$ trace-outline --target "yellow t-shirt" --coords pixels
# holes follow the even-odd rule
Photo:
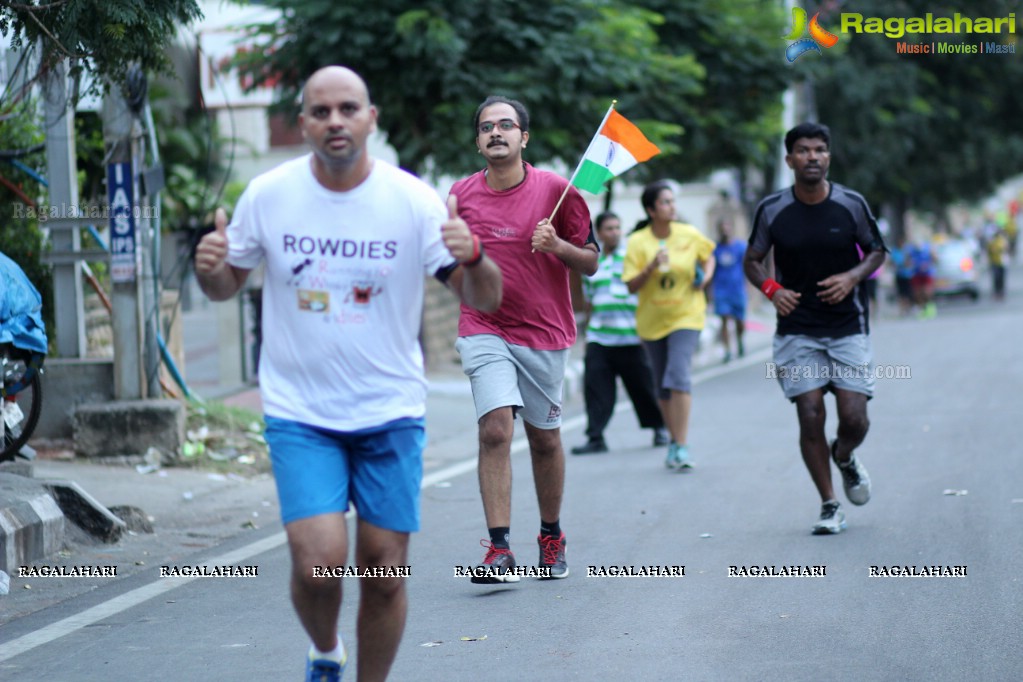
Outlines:
[[[990,265],[998,267],[1004,266],[1004,258],[1008,248],[1008,242],[1005,236],[999,233],[992,238],[988,245],[988,254]]]
[[[682,329],[702,330],[705,322],[706,298],[704,292],[693,286],[697,261],[707,261],[716,245],[692,225],[671,222],[671,233],[665,243],[669,256],[669,268],[666,273],[656,269],[638,292],[638,305],[636,315],[637,334],[644,340],[656,340],[664,338],[674,331]],[[655,257],[662,243],[648,227],[634,233],[628,239],[622,279],[627,282],[636,277]]]

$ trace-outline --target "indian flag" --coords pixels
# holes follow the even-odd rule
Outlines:
[[[637,127],[614,109],[613,103],[600,129],[591,142],[580,164],[574,173],[570,184],[580,189],[596,194],[603,192],[607,181],[623,173],[639,163],[646,161],[659,153],[659,148],[649,142]]]

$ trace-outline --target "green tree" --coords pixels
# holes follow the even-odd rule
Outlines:
[[[1023,171],[1023,126],[1014,124],[1023,109],[1023,63],[1017,55],[977,54],[897,54],[897,42],[962,43],[973,46],[985,41],[1017,44],[1018,34],[1005,32],[1000,35],[968,34],[910,34],[896,39],[876,34],[843,34],[838,45],[820,58],[801,64],[801,75],[811,80],[820,120],[833,128],[832,177],[861,191],[872,203],[893,206],[898,233],[905,210],[913,208],[942,214],[946,205],[957,200],[970,201],[984,197],[1005,180]],[[1005,17],[1014,3],[992,0],[956,4],[911,0],[888,1],[864,0],[855,9],[865,17],[923,17],[928,12],[938,16]],[[839,18],[836,13],[822,17],[823,25],[837,27]]]
[[[782,95],[788,84],[790,73],[783,66],[785,16],[780,3],[774,0],[633,0],[635,4],[664,17],[656,28],[661,45],[675,54],[688,57],[700,64],[706,74],[697,92],[682,96],[678,93],[665,92],[650,100],[645,116],[657,117],[659,112],[685,129],[681,154],[652,159],[650,170],[653,174],[668,175],[680,180],[691,180],[723,167],[761,167],[774,163],[781,125]]]
[[[46,74],[58,63],[66,59],[70,60],[72,77],[77,78],[85,72],[94,75],[92,90],[98,92],[107,82],[122,83],[129,67],[137,63],[144,71],[169,72],[171,67],[165,48],[180,26],[200,18],[202,14],[195,0],[54,0],[36,3],[13,0],[0,0],[0,35],[11,35],[13,48],[18,49],[41,43],[42,51],[38,75]]]
[[[42,148],[43,134],[34,121],[34,103],[27,101],[5,115],[0,126],[0,249],[21,267],[43,297],[44,322],[50,327],[53,323],[53,290],[49,267],[39,260],[47,245],[32,210],[44,191],[41,185],[29,174],[18,170],[12,162],[16,161],[38,174],[45,162]]]
[[[381,110],[381,124],[404,167],[421,174],[435,168],[451,174],[479,169],[470,121],[477,105],[487,94],[502,94],[523,100],[529,108],[535,129],[530,139],[530,161],[561,160],[570,168],[578,161],[612,99],[660,148],[675,177],[704,172],[723,163],[746,162],[763,144],[762,120],[777,110],[782,78],[772,77],[756,82],[756,75],[768,72],[754,64],[765,53],[761,45],[752,51],[747,41],[755,41],[778,21],[769,1],[733,0],[724,4],[742,10],[752,38],[724,39],[734,19],[727,17],[714,24],[717,2],[694,0],[675,11],[672,2],[625,2],[618,0],[559,0],[503,4],[500,8],[467,0],[354,0],[340,4],[319,0],[297,4],[284,0],[270,0],[267,4],[282,8],[283,18],[273,25],[253,27],[262,48],[241,56],[238,66],[258,83],[275,82],[282,86],[280,101],[292,109],[303,77],[327,63],[344,63],[364,75]],[[707,127],[726,131],[731,139],[722,144],[701,143],[700,152],[691,155],[690,136],[710,137]],[[709,75],[707,70],[730,65],[744,74],[731,80]],[[707,15],[709,31],[685,33],[697,15]],[[737,101],[745,96],[757,117],[739,122],[739,114],[748,109]],[[754,15],[758,7],[766,12],[767,19]]]

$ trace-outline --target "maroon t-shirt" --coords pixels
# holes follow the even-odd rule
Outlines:
[[[554,255],[532,251],[531,240],[537,223],[550,216],[568,182],[560,176],[525,164],[526,176],[522,183],[503,192],[489,188],[483,170],[456,183],[449,193],[457,197],[459,214],[481,241],[487,254],[500,268],[503,279],[503,296],[501,307],[490,315],[462,305],[458,335],[495,334],[510,343],[540,350],[558,350],[571,347],[576,340],[576,325],[571,302],[568,266]],[[585,201],[574,188],[570,188],[552,222],[559,237],[578,247],[583,246],[590,237],[590,214]]]

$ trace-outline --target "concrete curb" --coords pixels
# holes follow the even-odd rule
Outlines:
[[[63,547],[65,522],[63,513],[52,496],[42,484],[20,475],[0,473],[0,498],[5,502],[0,508],[0,569],[10,573],[17,567],[53,555]]]

